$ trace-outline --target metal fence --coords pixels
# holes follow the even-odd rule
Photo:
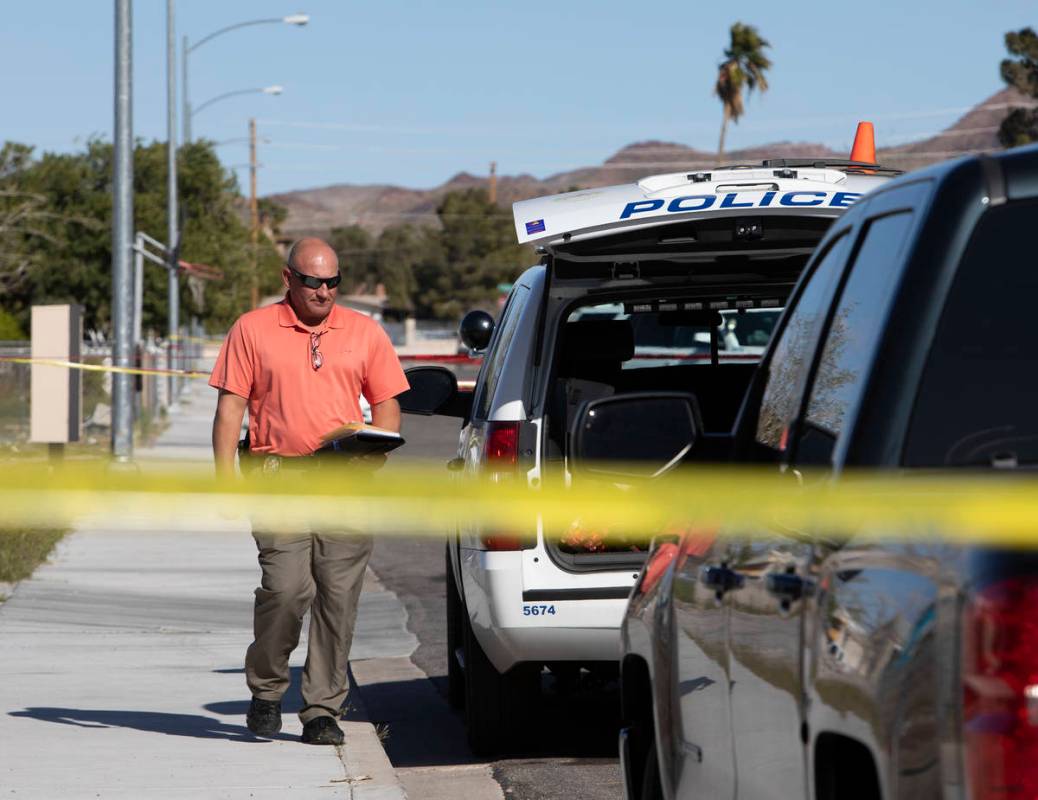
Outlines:
[[[12,358],[28,358],[32,355],[29,341],[0,341],[0,447],[19,447],[29,443],[30,427],[31,365],[5,360]],[[135,425],[139,436],[145,439],[160,426],[161,420],[183,387],[185,381],[172,379],[165,374],[143,374],[134,376],[134,403]],[[184,326],[174,347],[169,341],[152,338],[146,340],[138,347],[135,365],[145,370],[195,369],[202,359],[204,339],[201,328]],[[88,444],[107,442],[111,432],[111,373],[83,370],[83,401],[81,406],[82,440]],[[81,360],[85,365],[111,366],[111,345],[86,340],[82,345]]]

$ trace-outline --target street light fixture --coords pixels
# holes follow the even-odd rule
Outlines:
[[[209,99],[194,109],[188,112],[192,116],[200,112],[209,106],[227,98],[240,95],[258,93],[262,93],[270,95],[280,95],[285,89],[279,85],[272,85],[272,86],[243,89],[224,93]]]
[[[251,20],[234,24],[217,30],[201,39],[194,44],[190,44],[187,36],[183,36],[182,56],[183,114],[184,123],[183,140],[185,144],[191,142],[191,107],[188,88],[189,62],[189,56],[193,51],[214,38],[221,35],[240,28],[265,24],[284,24],[302,27],[308,24],[310,20],[309,14],[297,13],[281,17]]]

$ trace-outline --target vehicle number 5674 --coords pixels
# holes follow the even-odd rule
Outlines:
[[[553,615],[557,613],[554,605],[523,605],[522,612],[524,616]]]

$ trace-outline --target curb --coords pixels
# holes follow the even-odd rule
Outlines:
[[[406,800],[407,795],[383,746],[375,725],[371,723],[350,663],[348,670],[350,690],[343,722],[347,740],[345,747],[336,748],[344,770],[344,782],[350,786],[352,799],[360,800]]]

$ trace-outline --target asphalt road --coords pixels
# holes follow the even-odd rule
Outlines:
[[[616,735],[619,722],[619,694],[617,681],[601,681],[585,674],[577,681],[562,687],[549,673],[544,674],[541,706],[526,749],[493,762],[493,774],[507,797],[517,800],[617,800],[622,793],[616,750]],[[420,709],[412,709],[412,718],[428,721],[424,731],[392,731],[385,744],[390,758],[398,768],[417,764],[422,743],[435,740],[435,749],[444,765],[478,761],[468,751],[460,718],[446,703],[446,653],[444,543],[440,539],[379,538],[370,565],[384,585],[398,596],[408,610],[408,626],[420,642],[410,660],[427,675],[435,691],[409,686],[408,702],[420,704]],[[408,442],[391,460],[382,474],[391,479],[393,464],[408,459],[425,459],[445,462],[456,453],[459,421],[434,417],[405,417],[403,433]],[[375,708],[391,699],[365,696],[365,703]]]

